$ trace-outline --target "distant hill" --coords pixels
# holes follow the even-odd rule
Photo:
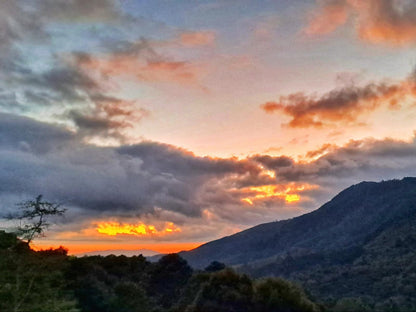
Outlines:
[[[292,219],[262,224],[230,236],[203,245],[195,249],[181,254],[193,267],[203,268],[215,260],[235,267],[254,276],[282,276],[302,283],[313,295],[330,300],[330,298],[350,297],[354,300],[371,301],[373,309],[376,301],[389,311],[393,311],[395,306],[416,305],[416,178],[403,178],[405,179],[379,182],[363,182],[346,189],[315,211]]]
[[[155,251],[147,249],[129,250],[118,249],[114,250],[108,250],[94,251],[82,253],[78,253],[74,255],[79,257],[86,256],[94,256],[98,255],[100,256],[117,255],[115,256],[124,255],[129,257],[133,256],[137,256],[141,254],[145,257],[150,257],[154,256],[159,255],[159,253]]]

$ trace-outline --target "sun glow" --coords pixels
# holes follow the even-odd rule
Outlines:
[[[177,232],[181,232],[181,229],[171,222],[166,222],[162,229],[158,229],[153,225],[147,225],[143,223],[135,224],[131,224],[115,222],[103,222],[97,223],[97,227],[96,229],[98,233],[113,236],[121,234],[129,235],[144,236],[162,236],[171,234]]]
[[[300,201],[301,197],[298,193],[303,191],[312,189],[317,188],[317,186],[308,184],[295,184],[293,183],[285,186],[281,185],[266,185],[255,187],[250,187],[244,190],[247,194],[248,193],[254,194],[251,196],[247,196],[241,200],[253,206],[254,201],[263,199],[272,198],[284,199],[286,203],[292,203]]]

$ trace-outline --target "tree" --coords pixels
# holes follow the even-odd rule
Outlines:
[[[149,276],[148,294],[157,300],[163,308],[170,308],[180,296],[182,291],[185,287],[192,275],[193,271],[186,261],[177,254],[168,254],[163,257],[156,263],[150,267],[148,272]]]
[[[27,244],[30,244],[34,238],[44,236],[44,231],[49,227],[48,218],[52,216],[62,216],[67,209],[61,208],[60,204],[48,202],[42,200],[42,195],[38,195],[35,200],[29,200],[18,205],[20,209],[19,213],[10,217],[11,219],[15,219],[19,220],[19,225],[17,229],[17,235],[27,242]]]
[[[189,281],[186,288],[182,291],[180,300],[177,305],[171,310],[177,312],[246,312],[253,311],[252,298],[253,300],[253,284],[251,279],[246,275],[239,274],[230,268],[211,273],[205,272],[200,272],[194,275]]]
[[[256,308],[252,311],[259,311],[263,312],[267,311],[302,312],[317,312],[321,311],[321,307],[311,301],[300,287],[288,281],[278,278],[269,278],[255,282],[254,291],[255,292],[254,299]]]
[[[207,272],[215,272],[220,271],[226,268],[225,264],[217,261],[212,261],[204,270]]]
[[[16,234],[0,231],[0,312],[31,312],[35,311],[50,312],[76,312],[80,311],[76,307],[77,303],[73,298],[72,292],[68,291],[64,274],[68,264],[67,250],[62,247],[55,249],[50,249],[36,252],[30,249],[28,245],[17,239]]]

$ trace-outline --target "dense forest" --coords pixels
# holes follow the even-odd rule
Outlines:
[[[213,262],[204,270],[195,271],[178,254],[170,254],[163,257],[157,262],[151,263],[142,256],[101,256],[79,257],[68,256],[65,248],[36,251],[32,250],[27,243],[19,239],[13,234],[0,231],[0,311],[5,312],[147,312],[155,311],[190,312],[230,312],[259,311],[315,312],[324,311],[323,307],[313,302],[299,286],[279,278],[271,278],[254,280],[244,274],[240,274],[218,262]]]

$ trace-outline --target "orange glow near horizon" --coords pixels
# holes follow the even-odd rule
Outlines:
[[[252,192],[256,195],[246,197],[241,200],[251,205],[253,205],[256,200],[271,198],[275,198],[284,199],[286,203],[294,203],[300,201],[301,197],[298,193],[303,191],[312,189],[317,188],[317,186],[308,184],[303,184],[297,185],[293,183],[286,186],[276,185],[266,185],[255,187],[250,187],[245,190],[247,192]]]
[[[182,251],[190,250],[198,247],[205,242],[161,243],[130,244],[111,243],[105,242],[66,242],[63,244],[58,244],[46,241],[39,241],[31,247],[35,250],[39,250],[53,248],[57,248],[63,245],[63,247],[68,249],[68,254],[73,255],[81,254],[89,252],[97,251],[118,250],[129,250],[127,251],[135,250],[146,249],[165,254],[166,253],[176,253]]]
[[[183,231],[172,222],[166,222],[164,228],[160,230],[156,229],[155,225],[147,225],[143,223],[135,224],[131,224],[115,222],[102,222],[98,223],[96,229],[98,233],[107,235],[111,236],[115,236],[121,234],[141,236],[163,236],[171,234],[177,232]]]

